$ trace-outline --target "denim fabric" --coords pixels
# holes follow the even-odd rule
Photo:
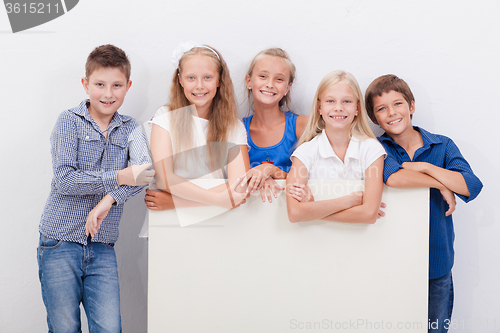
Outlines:
[[[429,280],[429,301],[428,306],[429,328],[428,332],[437,333],[446,333],[451,325],[451,318],[453,306],[454,296],[452,275],[451,271],[439,278]]]
[[[90,333],[103,332],[115,333],[121,331],[120,303],[117,264],[113,245],[100,243],[93,243],[89,237],[87,245],[52,239],[41,234],[37,254],[43,301],[46,307],[49,333],[70,333],[81,332],[80,311],[80,303],[82,303],[86,312]]]

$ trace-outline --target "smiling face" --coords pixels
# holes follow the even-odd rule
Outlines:
[[[341,82],[338,82],[327,88],[320,96],[318,106],[318,111],[324,120],[326,129],[332,129],[336,130],[349,131],[354,118],[359,114],[359,104],[355,93],[349,86]]]
[[[390,92],[384,93],[380,96],[373,96],[373,109],[378,125],[391,136],[395,136],[403,134],[409,130],[412,130],[411,116],[415,110],[415,104],[413,100],[409,106],[409,104],[401,93],[391,90]]]
[[[197,54],[183,61],[182,71],[179,75],[179,82],[184,89],[184,93],[189,102],[195,105],[200,117],[205,117],[211,109],[212,101],[216,94],[219,86],[219,75],[217,66],[212,58],[199,54]]]
[[[266,56],[255,63],[251,75],[246,75],[246,81],[248,89],[251,89],[254,99],[254,104],[259,104],[262,106],[280,107],[277,105],[289,90],[291,86],[290,79],[290,71],[287,65],[281,58],[274,56]]]
[[[119,109],[123,102],[126,94],[131,85],[132,81],[128,81],[125,75],[119,68],[113,67],[101,67],[94,70],[88,78],[82,78],[82,83],[86,92],[89,96],[90,101],[89,112],[92,118],[97,119],[101,119],[104,121],[110,121],[116,111]]]

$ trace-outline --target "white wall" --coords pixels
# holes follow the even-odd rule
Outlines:
[[[413,122],[429,130],[452,137],[485,185],[482,194],[470,204],[459,203],[454,216],[456,230],[455,297],[454,319],[459,320],[460,327],[470,322],[474,331],[493,332],[500,327],[500,291],[496,287],[499,273],[498,216],[500,212],[495,193],[499,187],[497,135],[500,66],[499,27],[500,2],[494,0],[474,1],[355,1],[209,1],[193,0],[188,2],[111,0],[106,1],[84,0],[64,16],[28,31],[12,35],[5,10],[0,9],[0,79],[1,109],[3,129],[0,133],[3,181],[0,199],[5,240],[1,248],[0,286],[1,290],[0,323],[3,332],[46,332],[45,312],[40,293],[35,252],[38,236],[37,225],[48,193],[52,174],[49,148],[49,136],[57,116],[64,109],[76,106],[85,96],[80,83],[87,55],[97,44],[112,43],[123,48],[131,58],[133,84],[121,111],[144,121],[166,100],[173,69],[168,59],[178,43],[188,39],[212,45],[222,53],[230,67],[238,95],[242,102],[243,76],[253,55],[267,46],[280,46],[289,52],[297,68],[297,80],[291,92],[296,111],[307,115],[318,81],[333,69],[344,69],[353,73],[364,90],[373,79],[382,74],[394,73],[404,78],[413,89],[417,107]],[[120,239],[117,246],[121,279],[123,324],[125,332],[144,332],[146,326],[147,242],[136,238],[146,212],[138,196],[130,202],[122,219]]]

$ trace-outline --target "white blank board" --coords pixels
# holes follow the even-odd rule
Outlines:
[[[202,222],[181,228],[175,211],[149,212],[148,332],[238,333],[320,332],[328,331],[355,332],[427,332],[427,317],[429,201],[428,189],[403,190],[384,187],[383,200],[387,205],[386,216],[372,225],[338,223],[318,221],[292,224],[287,218],[285,194],[281,193],[271,204],[262,202],[259,194],[253,194],[244,205]],[[345,195],[362,187],[362,181],[309,181],[316,200]],[[216,180],[205,180],[197,184],[208,188],[220,183]],[[198,216],[211,208],[186,208]]]

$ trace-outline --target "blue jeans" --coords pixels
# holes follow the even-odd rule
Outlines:
[[[428,306],[429,328],[428,332],[437,333],[444,333],[448,332],[448,328],[451,327],[451,317],[453,306],[454,296],[452,275],[451,271],[442,277],[429,280],[429,301]]]
[[[56,240],[48,238],[41,234],[37,254],[39,269],[39,278],[41,283],[42,295],[47,312],[47,320],[49,333],[67,332],[72,333],[81,332],[80,311],[80,303],[83,303],[88,320],[89,332],[108,332],[112,333],[121,332],[120,302],[117,263],[113,245],[98,243],[91,243],[89,237],[87,246],[76,243]]]

